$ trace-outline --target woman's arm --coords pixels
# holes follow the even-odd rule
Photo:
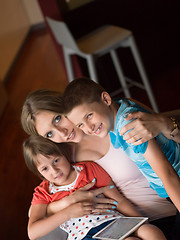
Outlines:
[[[154,171],[161,180],[165,188],[167,193],[171,199],[178,210],[180,211],[180,179],[176,172],[166,157],[163,153],[158,145],[154,139],[149,141],[146,152],[145,152],[144,156]]]
[[[71,218],[82,217],[82,216],[90,214],[93,210],[94,209],[93,205],[87,202],[82,202],[84,203],[79,203],[73,204],[70,206],[60,211],[51,216],[47,217],[46,216],[47,205],[45,204],[40,204],[31,206],[31,212],[28,224],[28,235],[30,239],[37,239],[45,235],[46,235],[52,231],[60,225],[67,221]]]
[[[124,140],[125,140],[129,143],[133,143],[134,145],[138,145],[145,142],[150,140],[157,136],[160,132],[165,136],[168,138],[180,143],[180,131],[172,138],[171,135],[170,135],[174,127],[173,122],[170,118],[162,114],[158,114],[154,113],[151,114],[143,112],[135,112],[129,114],[126,119],[128,120],[135,119],[135,120],[129,123],[121,129],[120,134],[123,135]],[[126,134],[125,134],[129,129],[133,129],[131,131]]]
[[[122,214],[126,216],[134,216],[139,217],[137,216],[142,216],[134,207],[130,202],[131,201],[127,200],[123,195],[122,196],[112,181],[110,181],[109,185],[114,186],[113,188],[108,191],[105,192],[104,195],[109,198],[111,198],[119,203],[115,206],[117,206],[117,210]]]
[[[106,198],[98,198],[97,196],[103,193],[104,193],[110,189],[110,187],[108,186],[93,190],[88,190],[92,188],[95,183],[95,181],[94,181],[81,188],[74,192],[70,195],[60,200],[50,203],[47,207],[47,215],[49,216],[75,203],[80,202],[89,202],[92,204],[94,204],[94,208],[99,212],[103,212],[112,207],[114,201],[112,199]]]

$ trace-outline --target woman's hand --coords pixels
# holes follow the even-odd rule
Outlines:
[[[120,135],[124,135],[123,138],[125,140],[129,143],[133,143],[134,145],[138,145],[145,142],[150,140],[155,137],[161,132],[168,138],[170,138],[170,133],[173,129],[173,125],[172,120],[165,116],[161,114],[157,114],[155,113],[151,114],[143,112],[135,112],[129,114],[126,119],[128,120],[135,119],[135,120],[129,123],[120,130]],[[126,133],[128,130],[132,130],[127,133]]]
[[[50,203],[47,208],[47,214],[48,216],[53,214],[73,204],[83,202],[87,204],[87,202],[91,205],[93,205],[93,211],[96,212],[106,212],[107,209],[112,209],[112,205],[113,206],[117,204],[111,199],[103,197],[99,197],[100,195],[104,193],[110,189],[110,186],[108,186],[100,188],[93,190],[88,190],[90,189],[94,186],[95,182],[96,181],[94,181],[79,189],[74,192],[70,195],[60,200]]]
[[[94,211],[95,207],[94,209],[94,204],[91,202],[78,202],[80,203],[75,203],[68,207],[67,210],[68,211],[71,218],[76,218],[91,214]]]

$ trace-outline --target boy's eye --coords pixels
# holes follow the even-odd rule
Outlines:
[[[46,138],[52,138],[52,131],[51,131],[46,134]]]
[[[55,124],[57,124],[61,119],[61,115],[57,115],[54,120]]]

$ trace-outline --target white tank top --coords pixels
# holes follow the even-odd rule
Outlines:
[[[176,214],[176,210],[173,204],[172,204],[164,198],[160,198],[154,190],[149,187],[149,184],[145,177],[142,174],[134,162],[130,159],[128,157],[121,148],[115,149],[110,143],[110,147],[108,152],[105,156],[100,159],[95,161],[97,163],[104,168],[111,177],[114,182],[121,193],[127,198],[136,206],[139,211],[141,211],[144,216],[148,216],[150,220],[154,220],[160,218],[170,216]]]

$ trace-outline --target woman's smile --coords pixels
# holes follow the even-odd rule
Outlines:
[[[51,112],[45,111],[40,111],[36,116],[36,122],[35,126],[37,131],[40,135],[53,141],[58,143],[63,142],[79,142],[83,139],[84,134],[81,129],[77,128],[70,120],[62,115],[61,118],[58,118],[59,121],[55,121],[54,119],[57,119],[57,114]]]

